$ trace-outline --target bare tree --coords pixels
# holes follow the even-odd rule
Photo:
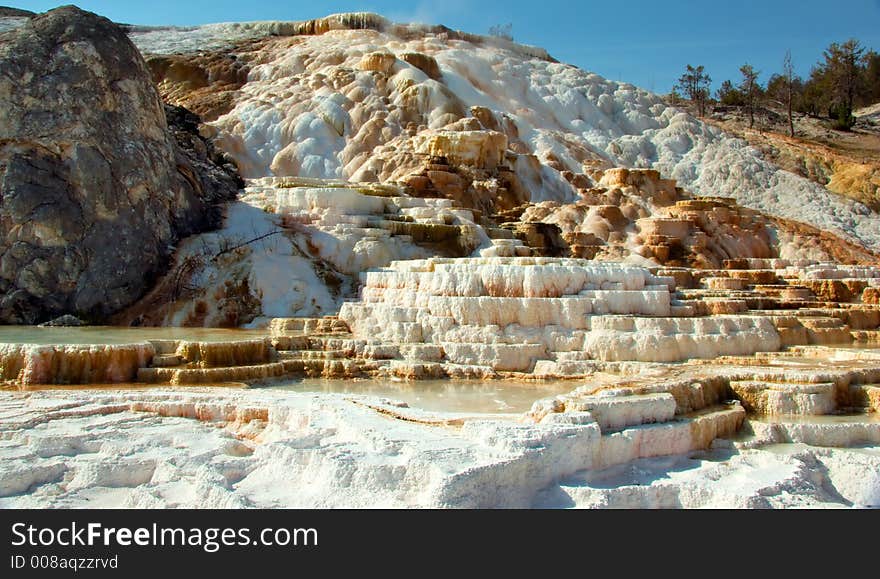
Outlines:
[[[202,271],[206,264],[204,255],[200,253],[194,253],[186,256],[171,273],[172,278],[170,292],[170,301],[175,302],[180,299],[188,296],[197,289],[197,285],[193,284],[192,279]]]
[[[755,70],[750,64],[746,64],[739,68],[742,75],[742,79],[739,85],[739,89],[743,95],[749,116],[750,123],[749,126],[750,129],[754,127],[754,111],[757,99],[760,92],[760,85],[757,83],[760,72]]]
[[[786,53],[783,64],[783,73],[785,81],[787,110],[788,115],[789,131],[790,137],[795,137],[795,132],[793,122],[794,71],[791,52],[789,49]]]
[[[215,254],[210,261],[215,261],[225,254],[231,253],[241,248],[269,237],[282,233],[282,230],[278,229],[258,236],[255,231],[255,237],[245,240],[239,237],[233,237],[221,236],[219,242],[219,247],[220,251]]]
[[[704,66],[700,65],[696,67],[688,64],[686,68],[686,72],[679,78],[676,86],[691,102],[697,106],[698,116],[705,116],[705,108],[710,94],[709,89],[711,83],[711,79],[705,72]]]
[[[512,23],[507,23],[505,24],[500,24],[494,25],[489,28],[489,35],[508,40],[513,42],[512,27]]]

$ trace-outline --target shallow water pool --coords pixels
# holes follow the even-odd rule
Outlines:
[[[265,330],[210,328],[150,327],[123,327],[101,326],[64,327],[15,326],[0,326],[0,343],[36,344],[43,345],[74,344],[120,344],[139,343],[148,340],[182,340],[208,342],[220,342],[260,338],[268,335]]]
[[[572,381],[521,383],[502,381],[467,381],[431,380],[408,382],[398,382],[378,379],[352,380],[303,379],[280,382],[265,388],[301,392],[359,394],[389,398],[406,402],[410,407],[433,411],[476,413],[522,413],[528,411],[536,400],[571,392],[580,384]]]

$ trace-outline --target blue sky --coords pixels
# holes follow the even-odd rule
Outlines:
[[[868,47],[880,51],[880,0],[741,0],[725,3],[690,0],[634,0],[591,2],[564,2],[556,0],[414,0],[408,1],[372,0],[365,2],[339,1],[205,0],[152,0],[148,2],[112,0],[79,0],[76,4],[120,22],[155,25],[163,24],[190,25],[212,22],[263,20],[303,20],[346,11],[373,11],[399,22],[426,22],[475,33],[486,33],[491,25],[511,23],[515,41],[544,47],[556,58],[613,79],[627,81],[652,91],[667,92],[688,63],[704,65],[717,87],[723,79],[737,79],[739,66],[747,62],[762,72],[762,82],[779,70],[786,50],[791,49],[797,72],[805,77],[829,44],[855,37]],[[4,4],[42,12],[63,2],[34,0],[0,0]]]

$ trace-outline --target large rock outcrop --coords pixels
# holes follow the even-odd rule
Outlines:
[[[214,204],[234,197],[240,182],[232,167],[218,167],[216,155],[206,142],[191,130],[191,120],[170,131],[163,106],[143,59],[120,27],[106,19],[69,5],[32,18],[25,26],[0,35],[0,153],[0,323],[35,323],[68,313],[96,322],[139,298],[165,266],[175,243],[183,237],[216,225],[221,215]]]
[[[0,17],[24,18],[28,18],[34,15],[34,13],[30,11],[14,8],[12,7],[0,6]]]

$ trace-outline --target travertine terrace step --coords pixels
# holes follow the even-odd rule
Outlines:
[[[345,302],[339,317],[349,323],[356,337],[377,339],[389,343],[433,343],[443,345],[447,362],[466,364],[490,364],[497,370],[523,372],[541,360],[552,360],[554,352],[585,351],[592,358],[604,360],[676,361],[690,357],[709,357],[723,353],[778,349],[780,340],[771,322],[752,316],[721,316],[745,311],[743,302],[692,303],[671,299],[676,281],[670,276],[657,276],[642,268],[569,259],[534,258],[526,259],[483,258],[451,260],[435,259],[392,263],[389,268],[365,273],[361,303]],[[518,346],[522,349],[519,361],[511,352]],[[697,318],[701,314],[717,314],[712,318]]]
[[[226,382],[252,382],[280,378],[286,376],[331,377],[335,378],[356,377],[376,370],[376,366],[365,360],[323,356],[324,352],[320,355],[295,358],[287,356],[277,362],[263,364],[228,367],[200,368],[177,367],[163,368],[142,368],[138,370],[137,380],[144,383],[182,385],[209,384],[218,384]]]
[[[862,344],[880,344],[880,331],[874,330],[868,331],[862,330],[850,332],[854,342]]]
[[[437,362],[445,358],[445,353],[441,345],[433,344],[403,344],[399,346],[399,350],[402,357],[407,360],[420,360],[424,361]]]
[[[250,340],[239,340],[227,342],[199,342],[179,341],[176,353],[185,363],[196,365],[205,368],[239,366],[262,364],[274,361],[277,356],[269,338],[262,338]]]
[[[154,348],[157,355],[174,355],[176,351],[180,340],[150,340],[150,343]]]
[[[780,337],[782,346],[786,347],[798,345],[806,345],[810,343],[810,339],[807,330],[796,316],[771,316],[770,318]]]
[[[182,365],[184,362],[182,358],[175,354],[166,354],[162,355],[155,355],[152,360],[151,365],[153,367],[159,368],[164,367],[173,367]]]
[[[873,269],[825,265],[808,268],[771,260],[725,264],[743,269],[687,270],[683,268],[655,268],[564,258],[530,257],[475,257],[458,259],[438,258],[392,262],[388,267],[363,272],[360,300],[344,302],[339,316],[272,319],[265,338],[219,342],[162,340],[121,348],[2,346],[4,379],[31,383],[57,368],[66,383],[88,383],[96,363],[124,361],[124,368],[109,381],[141,379],[148,382],[200,383],[260,380],[283,375],[333,376],[460,377],[533,376],[542,378],[586,376],[602,368],[629,363],[662,365],[697,360],[726,360],[801,346],[880,342],[880,305],[872,303],[842,303],[811,297],[806,281],[829,285],[818,293],[842,291],[853,278],[859,284],[880,283],[880,278],[861,277],[878,273]],[[786,388],[754,388],[755,405],[810,408],[810,412],[828,409],[814,400],[785,399]],[[805,391],[798,395],[817,396],[821,393]],[[353,216],[341,215],[341,220],[356,221]],[[761,377],[739,380],[761,382]],[[679,281],[689,288],[676,289]],[[413,212],[425,207],[413,204]],[[406,223],[392,218],[387,223]]]
[[[0,343],[0,383],[9,382],[11,386],[20,388],[32,385],[77,385],[133,382],[139,368],[146,366],[157,352],[149,341],[129,344],[34,344]]]
[[[318,360],[343,359],[350,356],[350,352],[345,350],[300,350],[296,351],[288,351],[280,352],[279,355],[282,360]]]
[[[251,181],[244,196],[247,203],[281,215],[281,226],[299,231],[305,227],[311,232],[322,232],[354,244],[366,239],[378,240],[394,254],[404,255],[411,254],[420,247],[432,254],[460,257],[470,255],[480,244],[477,211],[463,208],[436,190],[433,195],[406,196],[404,186],[341,183],[331,184],[311,181],[293,182],[287,186],[272,177]],[[382,263],[381,256],[376,257],[366,254],[357,256],[353,270],[362,271]],[[424,185],[432,182],[428,175],[415,179]],[[441,173],[457,180],[452,173]],[[430,171],[429,175],[441,175]]]
[[[670,314],[675,317],[694,317],[697,313],[697,309],[693,305],[689,304],[681,303],[683,304],[677,304],[671,305],[670,310]]]
[[[319,334],[348,333],[350,331],[346,323],[335,316],[330,316],[322,318],[275,318],[270,321],[268,329],[275,336],[283,336],[291,334],[308,334],[312,335]]]
[[[618,429],[612,428],[607,432],[602,431],[599,440],[599,447],[594,453],[594,468],[601,468],[638,459],[707,449],[716,438],[733,438],[745,420],[746,413],[739,404],[712,407],[696,412],[678,416],[673,420],[637,425]],[[547,414],[542,421],[548,423],[568,423],[572,418],[582,421],[593,419],[592,414],[579,412]],[[626,411],[622,408],[614,412],[624,416]],[[632,405],[647,406],[643,403],[633,400]],[[638,413],[634,411],[632,416],[637,419]]]
[[[322,318],[289,318],[273,320],[270,325],[272,337],[224,342],[192,342],[176,340],[157,341],[156,350],[164,353],[155,355],[151,367],[142,367],[136,375],[140,382],[178,384],[205,384],[227,382],[250,382],[295,375],[330,377],[350,377],[376,370],[374,360],[397,357],[399,349],[370,341],[352,339],[346,324],[334,316]]]
[[[859,384],[850,385],[848,403],[851,408],[860,409],[866,409],[871,412],[880,412],[880,385],[874,384],[863,385]]]
[[[728,273],[729,278],[742,280],[751,285],[761,285],[776,284],[779,278],[776,270],[730,270]]]
[[[604,434],[639,425],[668,422],[675,417],[676,403],[674,397],[670,394],[649,394],[645,395],[613,396],[594,395],[577,398],[569,398],[566,402],[566,412],[589,412],[600,426]]]
[[[223,342],[205,342],[181,340],[154,340],[150,341],[156,352],[151,365],[155,367],[169,367],[181,365],[205,368],[252,365],[273,362],[276,356],[276,352],[269,337],[256,339],[238,340]]]
[[[718,297],[713,297],[690,301],[689,304],[692,308],[695,315],[701,316],[743,314],[747,313],[749,309],[749,304],[747,300],[739,299],[733,299]]]
[[[712,290],[732,291],[745,289],[747,285],[746,280],[728,277],[706,277],[702,279],[702,283],[707,289]]]
[[[493,360],[492,368],[500,371],[519,372],[530,372],[537,360],[548,356],[547,348],[542,344],[495,344],[473,343],[451,343],[446,342],[441,343],[446,359],[455,364],[466,365],[478,365],[485,360]]]
[[[273,336],[271,341],[273,346],[278,352],[287,351],[294,351],[298,350],[309,349],[310,343],[310,337],[304,334],[302,335],[289,335]]]
[[[764,415],[825,415],[833,413],[837,409],[836,398],[836,387],[834,383],[785,383],[754,381],[731,381],[730,386],[740,400],[747,411]]]
[[[162,383],[177,385],[198,384],[250,381],[280,377],[290,372],[281,361],[276,363],[230,367],[200,368],[140,368],[137,378],[139,382],[151,383],[155,384]]]
[[[849,326],[837,318],[819,317],[809,317],[800,319],[801,324],[806,328],[810,344],[842,344],[849,343],[852,339]]]
[[[724,260],[722,265],[725,269],[734,270],[758,270],[767,269],[778,270],[787,268],[796,265],[800,267],[807,267],[816,263],[808,261],[802,260],[795,262],[790,260],[774,258],[767,259],[765,258],[740,258],[734,259]]]

